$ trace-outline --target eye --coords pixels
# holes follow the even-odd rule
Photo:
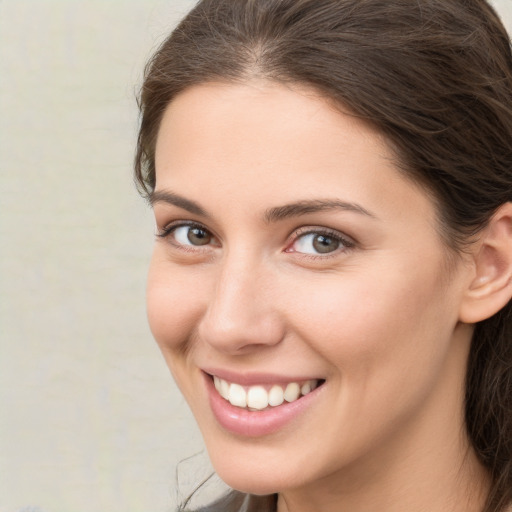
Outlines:
[[[203,246],[209,244],[212,240],[213,236],[205,229],[197,226],[180,226],[175,228],[173,232],[174,238],[179,244],[186,245]]]
[[[333,232],[326,232],[322,231],[310,232],[298,235],[293,243],[288,250],[288,252],[295,252],[310,255],[324,255],[332,253],[341,249],[347,249],[353,246],[354,244],[343,238],[340,234]]]
[[[158,234],[159,237],[168,239],[174,245],[180,247],[187,248],[206,246],[215,243],[216,239],[207,229],[200,225],[196,224],[182,224],[173,224],[163,229],[162,232]]]

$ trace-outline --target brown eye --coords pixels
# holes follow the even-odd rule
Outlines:
[[[173,232],[174,239],[180,244],[185,245],[202,246],[210,244],[212,241],[213,237],[210,232],[203,228],[196,226],[191,226],[183,225],[185,226],[180,226],[174,229]]]
[[[295,252],[310,255],[322,255],[332,253],[340,249],[348,249],[353,245],[340,236],[324,232],[310,232],[299,236],[295,241],[292,247],[293,252]]]
[[[212,237],[206,230],[199,228],[191,228],[188,232],[187,237],[190,242],[194,245],[206,245],[210,242]]]
[[[315,235],[313,239],[312,244],[313,248],[319,253],[323,254],[328,253],[334,251],[338,248],[340,244],[339,240],[333,238],[328,236],[322,235]]]

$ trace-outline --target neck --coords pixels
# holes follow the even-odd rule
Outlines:
[[[347,467],[308,486],[284,491],[279,495],[278,512],[340,512],[344,511],[355,512],[401,512],[413,510],[417,512],[482,512],[489,487],[489,476],[478,460],[468,441],[464,423],[464,382],[466,367],[466,357],[459,352],[454,354],[451,362],[443,373],[436,388],[421,409],[376,449],[362,456]],[[467,350],[463,343],[458,351]]]

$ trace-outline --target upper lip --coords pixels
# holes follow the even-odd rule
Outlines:
[[[297,382],[301,382],[311,380],[325,380],[318,376],[292,375],[286,375],[262,372],[248,372],[240,373],[228,369],[212,368],[202,368],[202,370],[206,375],[214,376],[231,383],[235,383],[246,386],[251,386],[261,384],[269,384]]]

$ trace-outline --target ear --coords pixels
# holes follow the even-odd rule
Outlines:
[[[503,204],[492,217],[487,227],[483,230],[479,239],[475,244],[472,262],[474,272],[461,304],[459,319],[465,323],[475,323],[491,317],[505,306],[512,299],[512,202]]]

